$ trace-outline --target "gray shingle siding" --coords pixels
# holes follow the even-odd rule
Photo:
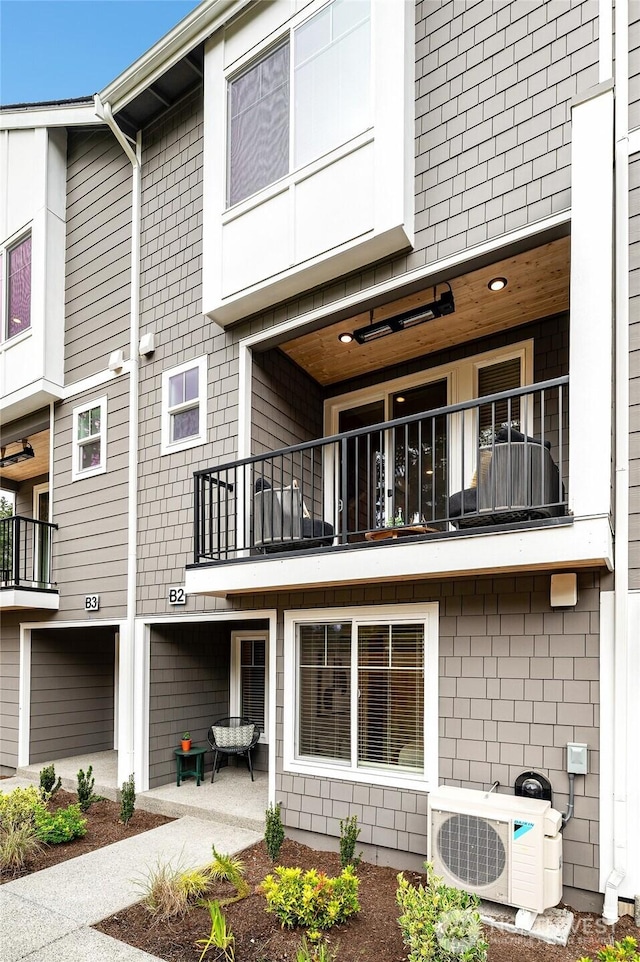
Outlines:
[[[395,586],[363,586],[323,592],[293,592],[285,597],[242,599],[248,607],[277,604],[279,609],[319,608],[335,605],[439,601],[439,734],[440,782],[472,788],[487,788],[497,778],[503,791],[510,792],[517,774],[532,768],[550,777],[554,792],[554,807],[565,812],[568,802],[568,785],[563,754],[567,741],[585,741],[590,747],[590,768],[572,820],[564,833],[564,885],[597,891],[598,886],[599,694],[599,578],[594,573],[580,573],[577,608],[562,612],[549,607],[549,575],[486,578]],[[363,830],[359,841],[424,856],[426,852],[426,797],[423,793],[384,788],[356,782],[286,773],[282,768],[282,628],[280,624],[278,647],[278,756],[276,798],[283,801],[283,822],[293,828],[339,836],[339,819],[355,813]]]

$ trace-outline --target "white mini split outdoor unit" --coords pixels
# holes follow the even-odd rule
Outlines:
[[[428,858],[433,864],[435,873],[454,887],[477,894],[480,898],[513,906],[531,913],[539,913],[558,904],[562,895],[562,814],[552,808],[550,801],[444,786],[428,795]]]

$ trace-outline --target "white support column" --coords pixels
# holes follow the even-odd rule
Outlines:
[[[611,486],[613,291],[613,90],[604,84],[593,97],[574,104],[572,111],[572,194],[570,314],[569,389],[570,424],[569,506],[576,517],[608,514],[611,506]]]
[[[117,671],[119,680],[117,697],[118,733],[118,770],[117,783],[120,787],[134,770],[134,707],[135,703],[134,664],[134,639],[128,621],[124,621],[119,625],[118,667]]]

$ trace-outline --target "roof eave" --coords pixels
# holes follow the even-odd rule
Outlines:
[[[100,100],[104,103],[109,103],[114,114],[126,107],[131,101],[239,11],[248,5],[252,0],[203,0],[197,7],[164,37],[99,93]]]

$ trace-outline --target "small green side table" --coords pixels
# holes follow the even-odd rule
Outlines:
[[[204,777],[204,756],[208,748],[200,746],[194,746],[186,752],[180,748],[173,749],[176,757],[176,781],[178,788],[183,779],[189,777],[195,777],[197,781],[197,787],[199,787],[201,781]],[[187,768],[190,764],[196,767]]]

